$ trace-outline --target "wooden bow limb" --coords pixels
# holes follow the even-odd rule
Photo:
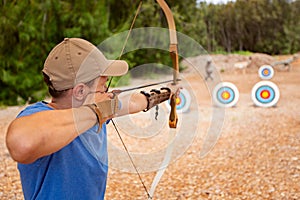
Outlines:
[[[175,129],[177,126],[178,118],[176,110],[176,98],[177,98],[176,94],[172,94],[170,101],[171,110],[169,118],[169,128],[170,126],[169,140],[170,142],[166,150],[166,153],[161,165],[153,180],[149,193],[150,198],[147,199],[152,199],[153,196],[156,188],[167,167],[170,163],[173,151],[175,138],[176,136],[176,129]],[[172,62],[174,71],[173,72],[173,85],[176,85],[177,83],[178,78],[179,74],[179,67],[178,46],[176,28],[174,18],[171,10],[167,4],[164,0],[156,0],[162,9],[166,17],[168,23],[169,31],[170,42],[169,49],[170,55]]]
[[[174,18],[172,12],[167,4],[164,0],[156,0],[162,9],[166,17],[169,29],[170,46],[169,47],[170,56],[172,61],[174,71],[173,72],[173,84],[176,85],[179,74],[179,64],[178,49],[178,45],[176,28]],[[169,118],[169,127],[172,128],[176,128],[177,126],[178,118],[176,110],[176,97],[173,93],[173,95],[170,100],[171,110]]]

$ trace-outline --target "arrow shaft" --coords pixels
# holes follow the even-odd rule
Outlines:
[[[166,83],[173,82],[173,80],[166,80],[168,81],[163,81],[155,83],[149,84],[144,85],[135,87],[122,90],[119,90],[113,93],[119,93],[117,94],[125,92],[139,89],[153,86],[162,84]],[[176,81],[181,81],[181,79],[177,79]]]

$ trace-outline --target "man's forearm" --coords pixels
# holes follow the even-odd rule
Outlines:
[[[122,98],[120,98],[121,103],[121,107],[116,116],[122,116],[124,115],[136,113],[142,111],[147,108],[147,100],[145,96],[143,94],[139,93],[134,93],[134,94],[122,96]]]
[[[78,108],[59,110],[44,111],[15,119],[10,125],[7,132],[6,143],[12,158],[17,161],[23,163],[30,163],[43,156],[56,152],[71,142],[80,134],[92,127],[96,122],[96,116],[88,107],[84,106]]]

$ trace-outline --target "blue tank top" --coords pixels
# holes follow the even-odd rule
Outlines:
[[[103,124],[101,132],[97,133],[98,126],[93,127],[78,137],[69,144],[53,154],[43,157],[30,164],[24,164],[18,163],[18,168],[20,172],[22,187],[25,200],[30,199],[52,200],[56,199],[63,200],[63,199],[82,200],[104,199],[108,168],[107,140],[106,129],[106,125]],[[47,110],[53,110],[44,102],[39,102],[29,106],[17,116],[20,117]]]

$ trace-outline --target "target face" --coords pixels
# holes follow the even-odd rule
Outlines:
[[[188,111],[190,107],[191,103],[191,97],[188,91],[184,88],[182,88],[179,95],[176,99],[176,109],[178,113],[183,113]],[[166,104],[169,110],[171,109],[170,106],[170,101],[168,101],[170,100],[166,101]]]
[[[213,94],[213,98],[214,102],[217,106],[224,107],[230,107],[235,106],[238,101],[239,97],[239,92],[236,86],[233,84],[229,82],[220,82],[214,89]]]
[[[278,89],[277,85],[272,82],[268,81],[259,81],[252,89],[252,99],[255,105],[261,107],[270,107],[276,105],[277,101],[278,102],[280,95],[279,89]]]
[[[271,79],[274,75],[274,70],[272,66],[268,65],[263,65],[259,68],[258,73],[260,78],[266,80],[267,80]]]

